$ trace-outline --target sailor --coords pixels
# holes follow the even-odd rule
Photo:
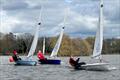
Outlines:
[[[83,67],[82,69],[81,65],[85,65],[87,63],[83,62],[79,62],[80,58],[77,58],[75,61],[72,56],[71,56],[69,60],[69,63],[76,69],[81,69],[82,71]]]
[[[79,64],[73,59],[72,55],[69,60],[69,62],[72,66],[76,66],[74,65]]]
[[[13,56],[12,56],[15,62],[16,61],[21,60],[21,58],[17,55],[17,51],[15,49],[13,52]]]
[[[37,54],[37,57],[40,59],[45,59],[42,52],[39,50]]]
[[[38,61],[42,63],[46,63],[47,62],[47,58],[44,57],[43,53],[39,50],[37,54],[37,57],[40,59]]]

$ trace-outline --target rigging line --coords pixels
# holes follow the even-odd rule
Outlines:
[[[73,47],[72,46],[72,38],[70,38],[70,55],[74,55],[72,53],[73,48],[72,50]]]

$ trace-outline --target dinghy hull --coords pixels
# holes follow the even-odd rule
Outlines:
[[[94,64],[90,64],[82,65],[82,66],[85,70],[98,71],[109,71],[110,69],[110,67],[108,63],[92,63]]]
[[[21,65],[30,66],[34,66],[38,63],[35,61],[31,61],[23,60],[19,60],[15,62],[16,64],[14,65]]]
[[[47,64],[60,65],[61,64],[61,60],[48,59],[46,60],[39,60],[40,64]]]

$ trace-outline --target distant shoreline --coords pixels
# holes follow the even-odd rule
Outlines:
[[[113,54],[101,54],[104,55],[120,55],[120,53],[115,53]],[[1,56],[12,56],[12,54],[8,55],[0,55]],[[21,54],[18,56],[26,56],[28,55]],[[91,56],[89,55],[77,55],[80,56]],[[60,57],[70,57],[68,56],[57,56]],[[38,56],[36,54],[33,56]],[[46,55],[44,56],[48,56],[50,55]],[[76,56],[76,57],[78,56],[74,55],[72,56]]]

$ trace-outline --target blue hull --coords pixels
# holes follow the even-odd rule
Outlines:
[[[38,63],[35,61],[27,61],[23,60],[19,60],[15,62],[16,64],[14,65],[21,65],[30,66],[34,66]]]
[[[61,60],[48,59],[46,60],[40,60],[38,61],[42,64],[47,64],[60,65],[61,64]]]

